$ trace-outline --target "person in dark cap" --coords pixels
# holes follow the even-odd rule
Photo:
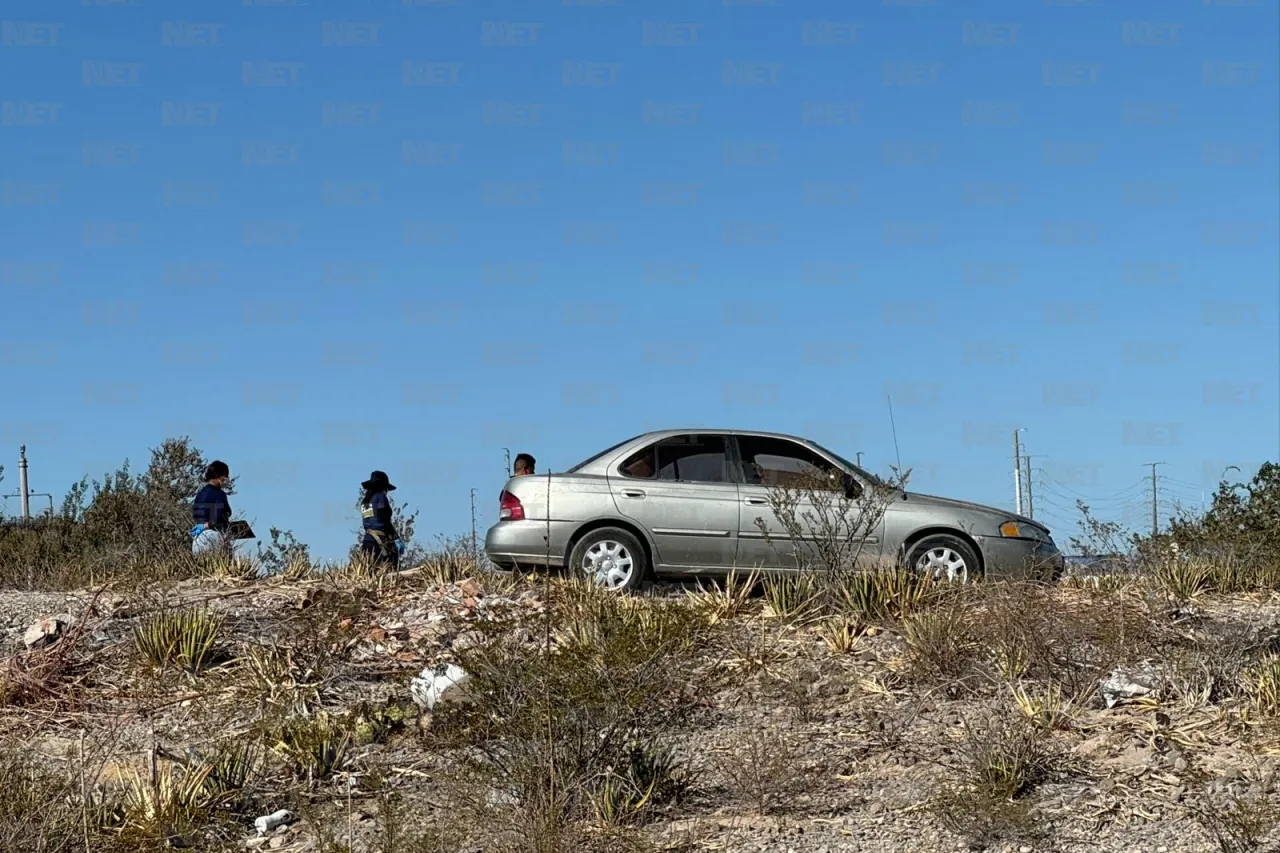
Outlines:
[[[362,483],[364,494],[361,503],[362,523],[364,534],[361,544],[361,553],[387,565],[393,570],[398,569],[400,555],[404,553],[405,547],[396,530],[393,521],[393,512],[388,493],[396,489],[390,482],[385,472],[375,470],[371,473],[370,478]]]
[[[204,473],[205,484],[194,497],[192,508],[194,527],[189,531],[193,541],[192,552],[197,555],[231,551],[233,542],[228,536],[232,512],[225,489],[230,481],[229,465],[220,460],[215,460],[208,465]]]

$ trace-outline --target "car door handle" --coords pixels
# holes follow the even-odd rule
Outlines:
[[[767,504],[767,500],[763,498],[753,497],[744,498],[744,503],[755,506],[762,506]]]
[[[624,497],[637,498],[644,498],[646,494],[643,490],[635,489],[624,489],[620,492]]]

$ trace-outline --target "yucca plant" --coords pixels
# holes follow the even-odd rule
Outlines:
[[[288,763],[292,772],[297,778],[310,782],[322,780],[346,767],[351,735],[326,714],[322,712],[309,719],[293,719],[282,725],[274,748]]]
[[[197,821],[200,815],[214,804],[207,784],[212,768],[208,766],[192,769],[169,766],[167,770],[158,773],[154,785],[135,770],[126,775],[123,803],[125,831],[131,830],[152,838],[171,837]]]
[[[836,617],[826,621],[818,630],[819,635],[823,640],[829,650],[835,654],[847,654],[855,648],[866,627],[858,618]]]
[[[144,659],[158,669],[177,668],[193,674],[199,674],[214,662],[218,654],[217,645],[223,624],[222,619],[204,610],[185,609],[163,612],[146,617],[134,630],[135,646]]]
[[[1066,729],[1080,708],[1077,704],[1064,698],[1059,686],[1055,684],[1042,691],[1031,692],[1021,684],[1010,685],[1015,704],[1024,716],[1038,726],[1050,730]]]
[[[930,575],[917,573],[904,568],[879,568],[850,573],[841,579],[840,592],[846,607],[854,613],[870,620],[890,618],[901,619],[934,602],[940,595],[940,583]]]
[[[1273,715],[1280,714],[1280,656],[1273,653],[1265,656],[1245,672],[1244,677],[1246,691],[1254,707],[1263,715]]]
[[[759,573],[753,570],[744,577],[735,567],[720,585],[707,589],[700,586],[697,590],[686,593],[689,597],[693,607],[704,616],[709,625],[715,625],[740,614],[747,606],[752,591],[760,581]]]
[[[1185,601],[1196,597],[1218,585],[1221,581],[1220,577],[1216,578],[1213,568],[1208,564],[1202,562],[1170,558],[1156,563],[1152,570],[1152,576],[1158,586],[1175,599]]]
[[[802,621],[814,614],[819,603],[820,591],[817,579],[812,572],[803,571],[795,574],[769,575],[763,580],[763,589],[765,600],[772,615],[785,619]]]

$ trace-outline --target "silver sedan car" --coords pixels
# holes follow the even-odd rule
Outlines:
[[[778,541],[787,539],[785,523],[772,510],[770,488],[799,474],[841,472],[845,486],[855,494],[884,481],[812,441],[783,434],[749,431],[692,429],[649,432],[612,446],[562,473],[511,477],[500,495],[500,520],[488,530],[485,542],[486,557],[498,568],[569,567],[612,589],[634,589],[648,578],[728,574],[734,570],[786,571],[795,565]],[[984,576],[1056,580],[1065,563],[1047,528],[1031,519],[1000,508],[903,491],[891,498],[884,513],[859,531],[862,557],[889,558],[914,570],[957,581]]]

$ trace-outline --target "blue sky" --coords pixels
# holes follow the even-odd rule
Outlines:
[[[34,490],[57,496],[84,473],[97,476],[174,434],[186,434],[241,476],[234,506],[260,529],[287,527],[327,557],[351,543],[353,491],[374,467],[386,470],[429,534],[468,531],[474,487],[481,530],[495,519],[505,448],[535,453],[540,469],[562,469],[623,438],[657,426],[722,425],[806,434],[878,470],[896,459],[885,395],[892,395],[902,461],[918,490],[1012,507],[1012,427],[1033,455],[1036,510],[1066,540],[1075,497],[1088,497],[1103,514],[1145,524],[1147,463],[1160,461],[1162,499],[1198,501],[1228,463],[1247,468],[1278,456],[1277,3],[1216,2],[742,2],[342,2],[138,3],[12,0],[3,8],[0,247],[0,429],[6,494],[16,490],[17,445],[27,443]]]

